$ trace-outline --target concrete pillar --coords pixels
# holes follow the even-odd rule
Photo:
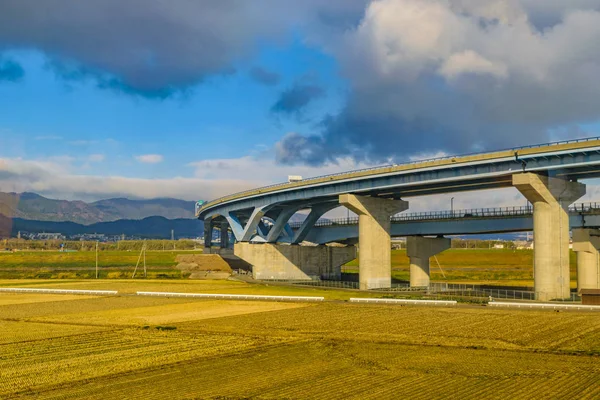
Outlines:
[[[204,253],[206,254],[210,254],[212,245],[212,235],[213,225],[212,218],[209,218],[204,220]]]
[[[430,238],[415,236],[407,237],[407,254],[410,260],[410,287],[429,287],[430,283],[430,257],[431,257],[451,247],[451,240],[447,238]]]
[[[359,284],[361,289],[387,288],[391,287],[391,260],[390,217],[409,208],[408,202],[401,200],[394,200],[348,194],[344,194],[339,197],[340,203],[359,215]]]
[[[227,249],[229,246],[229,238],[228,229],[229,225],[226,221],[222,221],[220,225],[220,245],[221,249]]]
[[[568,206],[585,194],[585,185],[556,178],[542,176],[531,173],[513,174],[513,185],[533,204],[534,244],[534,289],[536,293],[536,299],[544,301],[555,299],[561,299],[570,297],[569,255],[569,225]]]
[[[577,288],[579,293],[583,289],[600,289],[600,262],[599,258],[600,240],[600,230],[592,229],[573,229],[573,249],[577,254]]]

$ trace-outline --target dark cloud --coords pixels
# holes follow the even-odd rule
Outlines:
[[[265,69],[261,67],[255,66],[249,72],[251,77],[256,81],[264,85],[269,86],[275,86],[280,83],[281,78],[280,74]]]
[[[20,64],[14,61],[10,60],[4,60],[0,59],[0,81],[5,81],[16,82],[22,80],[25,74],[24,70]]]
[[[88,0],[74,4],[69,0],[2,0],[0,16],[0,47],[16,48],[29,47],[39,48],[55,59],[76,61],[85,69],[95,73],[104,80],[103,85],[110,87],[119,86],[128,89],[151,93],[163,93],[174,88],[183,88],[198,82],[204,77],[230,69],[233,61],[251,54],[262,37],[270,37],[287,29],[285,20],[270,19],[268,14],[250,2],[235,0],[206,1],[198,2],[179,0],[168,2],[160,0]],[[105,74],[114,77],[106,82]]]
[[[383,0],[371,4],[358,28],[324,45],[335,56],[351,88],[347,103],[338,115],[328,117],[317,131],[305,136],[295,134],[284,137],[276,146],[278,159],[283,163],[306,163],[317,165],[346,156],[373,162],[402,161],[415,156],[428,156],[438,152],[465,153],[537,143],[574,136],[574,129],[563,129],[600,120],[600,83],[595,77],[600,74],[600,17],[598,1],[549,2],[491,0],[484,2],[477,0]]]
[[[76,62],[87,72],[85,76],[99,79],[101,87],[135,92],[159,98],[199,82],[208,76],[230,72],[233,64],[253,56],[259,43],[281,43],[299,26],[318,33],[322,14],[350,13],[359,19],[359,5],[365,0],[334,0],[325,3],[318,0],[298,2],[271,0],[210,0],[200,1],[178,0],[89,0],[74,2],[70,0],[0,0],[0,49],[36,48],[46,53],[54,60]]]
[[[275,113],[284,114],[295,114],[297,115],[303,111],[312,101],[325,96],[325,90],[320,86],[313,84],[296,83],[291,87],[281,92],[278,101],[272,106],[271,111]]]
[[[61,60],[55,59],[47,62],[47,68],[52,71],[64,82],[69,86],[73,83],[90,82],[100,89],[104,89],[135,96],[139,96],[150,99],[158,99],[163,100],[177,95],[184,96],[188,91],[187,87],[179,87],[168,85],[153,88],[149,87],[135,87],[127,83],[122,79],[116,76],[97,70],[93,70],[75,62],[65,62]]]
[[[334,160],[335,158],[328,154],[329,143],[325,143],[324,138],[319,136],[305,136],[295,133],[289,133],[283,137],[281,141],[277,143],[275,148],[276,152],[276,161],[281,164],[292,165],[302,163],[310,165],[320,165],[329,160]]]

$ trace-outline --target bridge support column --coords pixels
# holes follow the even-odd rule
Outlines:
[[[289,207],[281,211],[277,216],[274,224],[269,231],[266,237],[266,241],[269,243],[276,243],[280,236],[285,230],[291,217],[302,207],[296,206],[294,207]]]
[[[410,287],[429,287],[430,283],[430,257],[431,257],[451,247],[451,240],[447,238],[430,238],[415,236],[409,236],[407,239],[407,254],[410,259]]]
[[[212,239],[213,225],[212,218],[209,218],[204,220],[204,253],[206,254],[210,254],[212,245]]]
[[[513,175],[513,185],[533,204],[534,246],[534,287],[536,299],[544,301],[560,298],[561,299],[570,297],[569,252],[569,225],[568,206],[585,194],[585,185],[556,178],[542,176],[531,173]]]
[[[320,204],[312,207],[310,212],[306,218],[303,222],[300,228],[297,230],[292,239],[292,244],[298,244],[302,242],[306,237],[315,224],[322,215],[336,207],[337,207],[337,204]]]
[[[340,203],[359,215],[359,285],[362,290],[391,287],[391,260],[390,217],[409,208],[408,202],[401,200],[394,200],[348,194],[344,194],[339,197]]]
[[[220,245],[221,249],[227,249],[229,246],[229,236],[228,231],[229,225],[226,221],[222,221],[220,225]]]
[[[600,262],[599,258],[600,240],[600,230],[586,229],[573,229],[573,249],[577,254],[577,286],[578,292],[584,289],[600,289]]]

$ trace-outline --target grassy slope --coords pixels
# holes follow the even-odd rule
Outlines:
[[[0,325],[2,329],[0,367],[0,397],[45,398],[214,398],[325,398],[329,399],[402,398],[426,399],[443,398],[598,398],[600,391],[597,380],[600,375],[600,319],[593,313],[497,310],[480,307],[436,308],[359,305],[336,302],[319,304],[296,304],[155,298],[142,298],[134,296],[87,298],[42,302],[25,295],[0,294]],[[156,282],[136,282],[138,288],[153,289]]]

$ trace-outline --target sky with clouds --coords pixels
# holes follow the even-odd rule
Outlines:
[[[284,181],[288,175],[314,176],[390,162],[399,162],[438,155],[467,153],[579,137],[600,136],[600,0],[302,0],[200,0],[84,0],[0,0],[0,191],[33,191],[50,197],[89,200],[120,196],[146,198],[167,196],[192,200],[209,199],[248,188]],[[488,205],[520,205],[522,198],[512,189],[498,194],[492,191],[482,195]],[[447,208],[449,196],[422,200],[413,208]],[[458,207],[477,206],[469,196],[457,196]],[[590,188],[587,200],[596,197],[595,188]]]

